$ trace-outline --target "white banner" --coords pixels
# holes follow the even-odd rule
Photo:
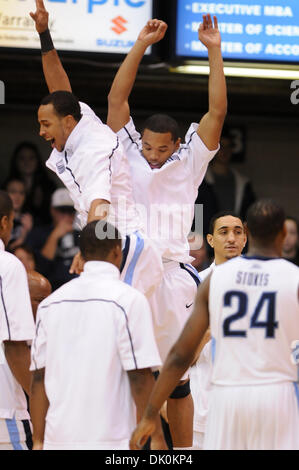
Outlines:
[[[111,53],[127,53],[135,41],[141,29],[152,16],[152,0],[44,0],[45,6],[49,13],[49,26],[56,49],[74,51],[100,52]],[[34,22],[29,15],[30,11],[35,12],[35,0],[0,0],[0,47],[6,47],[40,49],[39,37],[35,30]]]

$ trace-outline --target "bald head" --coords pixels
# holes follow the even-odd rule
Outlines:
[[[34,318],[35,320],[37,308],[39,304],[42,300],[50,295],[52,291],[52,288],[50,283],[44,276],[39,273],[32,270],[27,272],[29,289],[30,294],[31,302]]]

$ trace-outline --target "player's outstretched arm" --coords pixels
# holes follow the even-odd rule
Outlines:
[[[209,80],[209,110],[203,117],[200,122],[197,132],[202,141],[204,142],[208,149],[213,150],[217,148],[220,138],[225,117],[227,110],[227,97],[226,82],[223,67],[223,61],[221,51],[221,39],[216,16],[214,16],[214,26],[210,15],[204,15],[198,31],[198,39],[207,47],[208,51],[210,71]]]
[[[148,369],[139,369],[128,371],[128,375],[130,383],[131,390],[136,407],[137,411],[137,422],[140,421],[141,417],[143,414],[151,392],[155,383],[155,381],[151,369],[147,368]],[[151,450],[164,450],[168,448],[165,442],[160,419],[159,415],[156,415],[155,430],[153,433],[151,443]]]
[[[170,351],[157,381],[152,392],[143,416],[140,422],[131,437],[130,446],[131,450],[138,450],[143,446],[155,429],[155,421],[160,409],[165,401],[176,387],[180,379],[192,362],[197,348],[205,333],[208,327],[209,323],[208,304],[210,275],[200,287],[197,296],[194,309],[181,335]]]
[[[48,411],[49,403],[45,390],[44,380],[45,372],[45,368],[33,371],[33,375],[30,398],[30,413],[33,426],[33,450],[42,450],[43,448],[44,437],[46,417],[47,411]]]
[[[36,13],[30,12],[30,16],[34,20],[36,29],[40,36],[41,43],[42,61],[44,75],[50,93],[60,90],[68,91],[72,91],[69,79],[62,65],[56,50],[55,50],[48,27],[48,19],[49,15],[44,5],[43,0],[36,0]]]
[[[154,19],[148,21],[144,28],[141,31],[134,45],[124,60],[117,73],[112,84],[108,97],[108,109],[107,124],[114,132],[118,131],[129,121],[130,111],[128,100],[135,81],[139,65],[148,46],[160,41],[165,35],[167,28],[167,24],[160,20]]]

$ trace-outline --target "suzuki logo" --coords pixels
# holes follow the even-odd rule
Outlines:
[[[121,34],[125,31],[127,31],[127,28],[124,27],[124,24],[127,23],[127,19],[126,21],[122,16],[118,16],[112,20],[112,24],[113,22],[115,26],[114,25],[111,29],[116,33],[120,35]]]

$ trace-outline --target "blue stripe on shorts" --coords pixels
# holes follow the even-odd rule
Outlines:
[[[140,256],[143,250],[144,246],[144,239],[140,236],[138,232],[135,232],[134,235],[136,236],[137,240],[134,253],[126,271],[124,282],[127,284],[132,285],[133,278],[134,272],[135,269]]]
[[[5,419],[10,439],[12,445],[14,450],[24,450],[21,445],[20,442],[20,437],[15,418],[11,419]]]

